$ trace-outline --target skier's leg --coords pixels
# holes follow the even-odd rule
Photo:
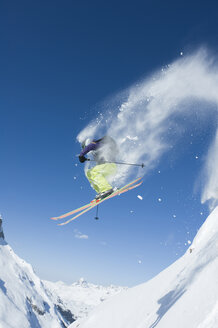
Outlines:
[[[91,169],[87,171],[87,177],[90,182],[97,193],[101,193],[109,190],[112,189],[112,186],[110,185],[105,177],[116,173],[116,165],[112,163],[104,163],[106,164],[102,164],[98,165]]]
[[[101,174],[105,177],[113,175],[115,175],[117,170],[117,167],[115,163],[104,163],[106,164],[102,164],[101,167]]]
[[[98,167],[102,165],[97,165],[97,166],[87,171],[87,177],[89,181],[97,193],[101,193],[108,190],[112,188],[112,187],[108,182],[104,176],[99,170],[101,169]]]
[[[94,169],[90,169],[86,172],[86,176],[89,181],[91,185],[98,194],[100,192],[98,186],[93,179],[93,177],[92,170]]]

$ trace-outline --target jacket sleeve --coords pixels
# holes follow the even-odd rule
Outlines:
[[[88,153],[93,150],[96,150],[98,146],[97,147],[97,143],[93,142],[92,142],[84,148],[81,152],[79,156],[83,157],[84,156]]]

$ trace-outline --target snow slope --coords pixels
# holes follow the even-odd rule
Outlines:
[[[52,299],[54,304],[61,307],[69,310],[73,314],[74,318],[83,318],[87,316],[96,306],[110,297],[120,292],[125,288],[121,287],[111,286],[106,287],[92,284],[87,282],[82,278],[78,282],[68,285],[62,282],[57,282],[55,283],[47,281],[42,281],[48,291]]]
[[[38,328],[42,327],[45,328],[62,328],[67,326],[63,324],[64,320],[56,309],[50,298],[49,298],[41,280],[35,274],[30,264],[27,263],[16,255],[4,239],[4,236],[1,224],[2,220],[0,218],[0,328]]]
[[[197,234],[192,244],[185,254],[173,264],[154,278],[148,282],[122,292],[106,301],[99,306],[91,313],[87,319],[75,321],[70,327],[73,328],[146,328],[169,328],[173,327],[180,328],[214,328],[218,327],[218,206],[209,216]]]
[[[82,278],[77,282],[70,285],[67,285],[62,282],[55,283],[47,281],[41,281],[34,272],[30,264],[27,263],[16,255],[4,239],[4,235],[2,227],[2,220],[0,216],[0,328],[62,328],[67,327],[77,318],[84,318],[100,303],[124,289],[123,287],[110,286],[108,287],[99,286],[88,283]]]

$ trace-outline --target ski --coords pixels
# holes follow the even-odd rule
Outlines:
[[[135,188],[141,185],[143,181],[140,181],[140,182],[134,185],[132,185],[134,182],[126,186],[125,186],[117,191],[116,191],[107,197],[106,197],[101,200],[94,202],[93,205],[90,206],[75,216],[68,220],[62,223],[59,223],[60,226],[68,224],[68,223],[82,215],[96,206],[100,204],[106,200],[114,197],[126,192]],[[137,181],[139,180],[138,178]]]
[[[64,218],[74,214],[85,209],[86,209],[86,208],[91,206],[91,203],[89,203],[87,204],[82,206],[76,209],[64,214],[57,217],[53,217],[49,219],[56,220],[62,219]]]
[[[65,218],[78,212],[82,211],[91,206],[93,206],[93,201],[95,205],[95,200],[94,200],[92,201],[91,202],[76,209],[59,216],[50,218],[50,219],[55,220],[57,220]],[[138,178],[128,184],[120,189],[118,190],[120,191],[125,188],[126,188],[131,185],[135,183],[141,179],[143,178],[141,177],[139,178]],[[110,194],[108,197],[111,196]]]

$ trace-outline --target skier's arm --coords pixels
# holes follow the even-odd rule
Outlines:
[[[97,143],[93,142],[92,142],[84,148],[81,152],[79,156],[79,159],[82,164],[84,162],[88,159],[84,156],[90,152],[90,151],[98,149],[97,148]]]

